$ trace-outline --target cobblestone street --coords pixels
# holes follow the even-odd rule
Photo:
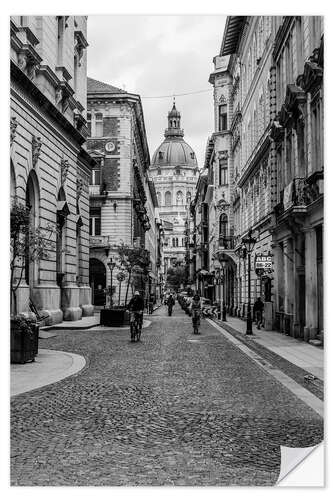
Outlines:
[[[169,318],[163,305],[150,317],[152,324],[143,330],[141,343],[130,343],[128,330],[58,331],[56,337],[40,340],[40,348],[62,350],[83,355],[87,361],[85,368],[77,374],[52,385],[11,398],[11,485],[86,485],[104,486],[127,485],[273,485],[279,476],[280,446],[297,447],[313,446],[323,440],[323,422],[317,414],[261,369],[204,320],[201,324],[201,336],[193,336],[191,321],[176,305],[173,317]]]

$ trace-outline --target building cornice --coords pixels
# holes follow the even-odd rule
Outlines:
[[[20,85],[29,95],[32,98],[37,102],[40,109],[41,109],[54,118],[59,125],[80,145],[85,142],[85,138],[67,119],[54,105],[40,90],[18,66],[11,59],[10,74],[11,78],[20,84]]]
[[[295,18],[295,16],[285,16],[282,24],[279,28],[276,34],[274,42],[274,47],[272,55],[274,60],[277,61],[279,57],[285,42],[286,38],[287,37],[292,24]]]
[[[245,183],[257,167],[259,162],[269,148],[271,143],[270,134],[270,127],[268,127],[258,143],[256,148],[252,153],[246,164],[244,169],[237,182],[238,187],[242,188]]]

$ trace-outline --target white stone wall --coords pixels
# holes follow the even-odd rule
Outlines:
[[[92,314],[91,300],[88,279],[88,233],[89,229],[88,208],[88,168],[85,162],[79,159],[79,151],[84,139],[74,128],[66,131],[55,108],[48,110],[37,103],[22,83],[26,77],[22,72],[21,79],[11,78],[11,119],[15,119],[17,124],[15,135],[11,148],[11,160],[12,176],[15,186],[12,190],[20,202],[25,203],[28,178],[34,178],[34,190],[38,200],[36,226],[45,231],[50,224],[54,230],[49,238],[55,244],[56,240],[57,202],[59,190],[63,188],[70,213],[66,219],[62,261],[65,275],[62,289],[58,287],[56,281],[56,249],[50,250],[48,258],[32,264],[35,270],[33,279],[28,286],[23,281],[18,293],[19,297],[19,311],[28,311],[28,301],[30,296],[38,309],[50,312],[48,323],[56,323],[64,319],[79,319],[83,314]],[[29,16],[24,20],[23,27],[29,26],[41,42],[35,46],[42,58],[41,65],[48,65],[51,71],[55,72],[56,62],[55,42],[56,38],[56,18],[51,16]],[[51,105],[55,105],[55,87],[42,75],[37,72],[36,77],[32,81],[32,85],[37,85]],[[79,203],[80,213],[82,219],[80,257],[78,266],[78,247],[76,239],[77,203],[77,179],[82,180],[83,187]],[[41,144],[38,158],[33,162],[33,138],[40,140]],[[66,180],[62,180],[61,167],[63,159],[67,161],[69,166]],[[67,54],[74,54],[74,37],[69,37],[68,41]],[[68,125],[74,125],[74,116],[67,113]],[[20,31],[22,27],[18,24],[17,37],[23,36],[25,31]],[[69,24],[74,26],[74,19],[70,18]],[[13,57],[14,62],[18,62],[18,58]],[[20,22],[17,15],[14,21]],[[75,139],[74,132],[78,135]]]

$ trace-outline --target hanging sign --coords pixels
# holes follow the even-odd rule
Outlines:
[[[262,270],[267,271],[272,270],[272,256],[268,255],[267,256],[261,255],[256,255],[255,264],[255,270]]]

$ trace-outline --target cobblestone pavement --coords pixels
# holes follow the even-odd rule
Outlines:
[[[295,447],[313,446],[323,440],[323,422],[319,416],[261,369],[206,322],[202,320],[200,336],[192,336],[191,320],[176,306],[174,316],[167,317],[165,307],[160,308],[151,316],[152,324],[144,330],[141,343],[129,343],[129,331],[59,331],[56,337],[41,340],[41,347],[83,354],[88,362],[83,371],[58,383],[11,398],[11,485],[89,485],[104,486],[129,485],[273,485],[279,476],[280,445]]]

